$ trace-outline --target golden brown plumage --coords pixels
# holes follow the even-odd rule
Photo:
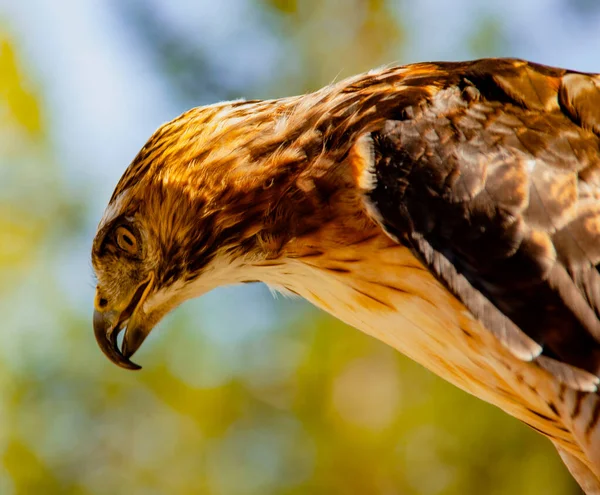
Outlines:
[[[137,368],[129,359],[158,321],[183,301],[220,285],[260,280],[276,288],[297,293],[330,313],[400,350],[454,384],[516,416],[551,439],[586,493],[600,493],[600,273],[600,77],[503,58],[459,63],[430,63],[381,69],[334,84],[312,94],[270,101],[230,102],[194,109],[161,127],[148,141],[120,180],[99,227],[91,253],[98,282],[93,326],[100,346],[112,361],[127,368]],[[119,351],[115,337],[125,326],[124,344]]]

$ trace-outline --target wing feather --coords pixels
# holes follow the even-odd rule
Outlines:
[[[462,64],[444,63],[405,76],[405,86],[428,86],[407,108],[406,103],[380,130],[370,133],[374,146],[373,188],[367,194],[368,209],[390,235],[409,246],[458,299],[517,356],[524,360],[534,360],[568,386],[584,391],[596,390],[600,374],[600,144],[600,77],[511,60],[486,60]]]

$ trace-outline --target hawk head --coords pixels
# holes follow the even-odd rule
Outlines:
[[[348,190],[340,184],[349,178],[335,169],[335,165],[349,150],[349,133],[362,124],[355,110],[344,107],[343,115],[356,120],[345,126],[322,119],[323,109],[318,105],[338,105],[339,101],[327,94],[314,93],[308,96],[266,101],[230,102],[191,110],[159,128],[142,149],[121,178],[99,225],[92,249],[92,263],[98,281],[95,300],[94,329],[100,347],[113,362],[125,368],[140,368],[129,360],[155,325],[170,311],[187,299],[198,296],[221,285],[266,279],[258,273],[262,266],[280,256],[281,250],[288,240],[319,227],[330,213],[329,203],[335,190]],[[119,351],[117,335],[125,328],[123,343]]]
[[[125,368],[138,369],[129,359],[159,320],[182,302],[226,283],[242,282],[249,273],[241,268],[255,263],[276,251],[285,233],[278,232],[276,206],[286,187],[285,182],[300,154],[291,150],[277,156],[277,162],[286,161],[289,166],[284,174],[265,156],[272,156],[273,142],[279,140],[273,121],[279,112],[267,111],[272,105],[261,102],[234,102],[191,110],[163,126],[152,136],[126,171],[117,186],[101,221],[93,243],[92,262],[97,279],[94,318],[95,335],[101,348],[112,361]],[[117,346],[117,335],[126,327],[121,350]]]

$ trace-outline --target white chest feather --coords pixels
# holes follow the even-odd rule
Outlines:
[[[382,237],[373,240],[372,244],[358,249],[353,246],[344,247],[318,256],[300,256],[272,269],[266,268],[261,278],[274,289],[287,288],[348,324],[386,343],[462,389],[497,406],[543,431],[548,429],[548,423],[541,420],[537,413],[550,417],[555,416],[542,397],[555,396],[557,383],[540,367],[520,359],[509,352],[488,329],[484,328],[458,300],[442,286],[408,249]]]
[[[568,430],[574,428],[568,412],[577,398],[577,391],[566,388],[538,365],[520,358],[505,347],[491,329],[484,328],[458,299],[454,297],[408,249],[380,233],[354,243],[331,243],[327,249],[319,242],[305,242],[285,256],[272,260],[243,261],[216,260],[195,283],[177,288],[177,301],[172,303],[173,294],[157,294],[153,298],[152,304],[160,304],[171,296],[171,305],[204,293],[216,286],[258,279],[276,290],[284,292],[289,291],[304,298],[348,324],[391,346],[460,388],[502,409],[548,435],[565,451],[582,460],[581,448],[573,443]]]

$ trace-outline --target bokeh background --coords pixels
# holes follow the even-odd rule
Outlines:
[[[262,285],[221,289],[183,306],[161,324],[136,357],[146,368],[134,374],[111,365],[96,347],[91,328],[94,281],[88,255],[96,224],[121,173],[156,126],[190,107],[223,99],[276,97],[310,91],[339,78],[386,63],[509,55],[582,70],[600,71],[600,3],[596,0],[182,0],[0,0],[0,494],[205,494],[209,495],[395,494],[580,494],[549,442],[508,416],[452,387],[390,349],[297,300],[274,299]]]

